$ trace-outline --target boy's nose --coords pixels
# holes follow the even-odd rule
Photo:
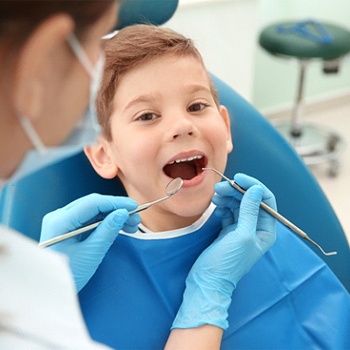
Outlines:
[[[193,123],[188,118],[184,117],[178,117],[180,118],[175,118],[175,119],[171,128],[170,127],[172,138],[175,139],[184,136],[192,136],[196,133],[196,128]]]

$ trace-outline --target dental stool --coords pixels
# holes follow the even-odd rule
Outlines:
[[[299,79],[297,95],[291,120],[289,121],[281,121],[274,123],[275,127],[290,143],[304,160],[307,165],[311,165],[329,162],[331,166],[328,173],[332,176],[337,176],[340,163],[339,158],[345,147],[345,142],[340,135],[329,129],[313,124],[302,123],[301,119],[302,115],[303,99],[305,74],[308,63],[312,60],[322,60],[324,73],[329,74],[338,72],[341,59],[350,52],[350,32],[338,26],[331,24],[317,22],[313,20],[308,20],[299,22],[286,22],[270,25],[261,32],[259,39],[259,45],[271,54],[286,58],[296,58],[299,63]]]

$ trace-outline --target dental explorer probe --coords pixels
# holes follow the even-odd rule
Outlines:
[[[269,206],[262,202],[260,204],[261,208],[262,208],[267,212],[286,226],[288,227],[300,236],[315,245],[323,254],[327,256],[336,255],[337,253],[336,251],[330,252],[325,252],[320,245],[313,240],[302,230],[298,227]],[[236,183],[217,170],[213,168],[202,168],[203,171],[210,170],[214,172],[229,182],[232,187],[233,187],[241,193],[243,194],[247,191],[241,187]]]

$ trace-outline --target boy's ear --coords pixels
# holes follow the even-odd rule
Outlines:
[[[231,132],[231,126],[229,113],[226,107],[222,105],[220,105],[220,113],[226,126],[227,134],[226,142],[227,144],[227,153],[229,154],[233,149],[232,137]]]
[[[106,141],[99,139],[96,144],[89,145],[84,147],[84,151],[91,164],[96,172],[102,177],[106,179],[111,179],[116,177],[118,172],[118,166],[113,162],[113,158],[111,157],[109,148]]]

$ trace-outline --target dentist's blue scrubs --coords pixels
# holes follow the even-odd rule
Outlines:
[[[216,238],[221,229],[220,220],[214,215],[212,205],[199,221],[185,229],[158,233],[148,232],[146,228],[134,235],[120,234],[94,276],[79,295],[83,313],[92,337],[117,349],[162,349],[166,342],[172,322],[181,303],[187,274],[200,253]],[[276,243],[240,282],[233,294],[231,306],[229,310],[229,327],[224,333],[221,349],[350,349],[350,295],[323,261],[315,254],[293,233],[279,223]]]

